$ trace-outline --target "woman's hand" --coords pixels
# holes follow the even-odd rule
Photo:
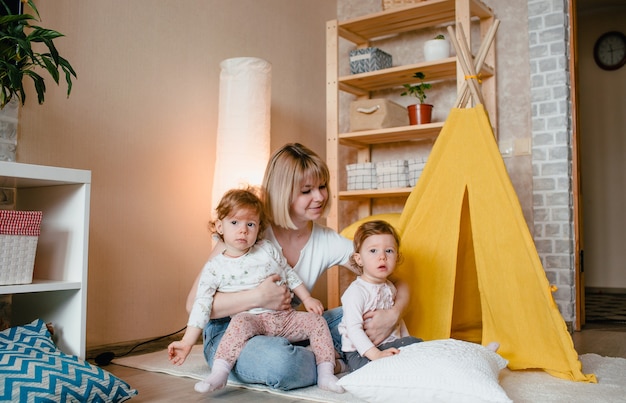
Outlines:
[[[400,316],[396,309],[389,309],[383,310],[370,311],[364,314],[363,317],[364,321],[363,328],[369,339],[376,345],[381,343],[391,334],[399,320]]]
[[[292,297],[290,291],[286,285],[279,285],[276,283],[281,281],[280,275],[274,274],[266,279],[254,289],[258,292],[259,303],[259,307],[279,311],[289,309],[290,307]]]

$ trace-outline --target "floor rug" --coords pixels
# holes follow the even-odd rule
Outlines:
[[[577,383],[556,378],[542,371],[511,371],[505,368],[501,373],[499,382],[513,402],[567,402],[571,403],[604,402],[624,402],[626,398],[626,359],[600,356],[596,354],[585,354],[580,356],[584,373],[594,373],[598,380],[598,384]],[[124,366],[201,380],[211,373],[202,353],[202,346],[196,345],[183,366],[175,367],[167,360],[167,351],[162,351],[115,359],[113,363]],[[307,400],[319,402],[362,402],[349,393],[337,394],[322,390],[314,386],[291,391],[280,391],[259,385],[243,384],[229,380],[229,385],[277,394],[287,398]]]

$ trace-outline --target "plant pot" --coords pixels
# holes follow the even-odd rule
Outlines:
[[[429,104],[415,104],[407,106],[409,117],[410,125],[416,125],[430,123],[432,113],[433,105]]]
[[[425,42],[424,47],[424,56],[426,61],[430,61],[442,59],[450,57],[450,44],[448,40],[444,39],[433,39]]]

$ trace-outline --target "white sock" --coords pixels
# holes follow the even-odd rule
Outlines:
[[[227,361],[220,359],[215,359],[211,368],[211,373],[206,379],[195,384],[194,388],[197,392],[204,393],[210,392],[221,389],[226,385],[228,377],[232,367]]]
[[[334,374],[334,369],[335,363],[331,362],[324,362],[317,365],[317,384],[321,389],[331,391],[337,393],[344,393],[345,391],[341,386],[337,385],[338,378]]]

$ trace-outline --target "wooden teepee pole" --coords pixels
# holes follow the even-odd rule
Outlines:
[[[454,32],[453,28],[450,26],[447,28],[449,33],[457,54],[457,60],[465,74],[465,82],[467,82],[473,100],[479,104],[483,103],[478,84],[477,76],[474,70],[474,66],[471,55],[465,42],[465,38],[463,35],[462,41],[465,46],[462,46],[459,42]],[[462,28],[459,23],[460,32],[463,32]]]
[[[481,71],[489,49],[494,40],[500,21],[496,19],[488,31],[480,47],[475,63],[472,63],[472,57],[460,22],[459,27],[462,45],[457,41],[454,29],[450,26],[448,30],[457,54],[457,57],[466,76],[466,79],[462,85],[455,103],[456,107],[463,107],[469,101],[468,97],[470,93],[475,101],[482,103],[482,96],[478,87],[479,79],[477,72]]]

